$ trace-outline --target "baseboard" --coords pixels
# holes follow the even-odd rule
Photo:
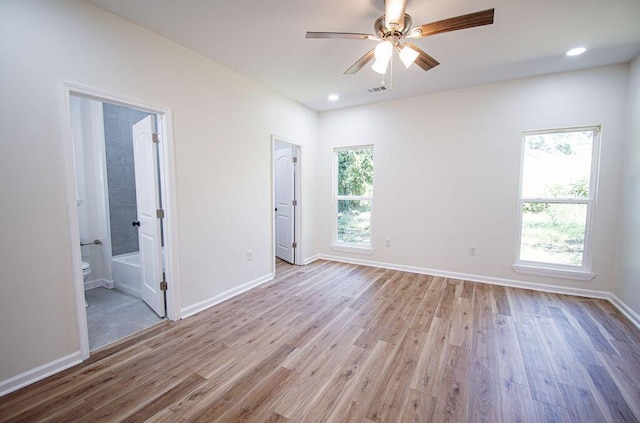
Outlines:
[[[68,355],[48,363],[22,373],[0,382],[0,397],[10,393],[28,385],[32,384],[52,375],[67,369],[82,362],[81,351],[76,352]]]
[[[304,265],[307,265],[313,263],[313,262],[318,260],[321,259],[321,255],[319,254],[317,254],[313,256],[307,258],[303,260]]]
[[[640,329],[640,315],[637,313],[618,297],[614,294],[611,293],[610,296],[609,301],[629,319],[633,323]]]
[[[97,279],[99,280],[89,281],[83,283],[85,292],[87,290],[88,290],[100,287],[104,287],[108,289],[112,289],[114,286],[114,282],[112,279],[111,281],[104,279]]]
[[[274,273],[270,273],[263,276],[236,287],[223,292],[213,297],[208,299],[181,309],[181,318],[186,318],[235,296],[240,294],[250,289],[272,280],[274,279]]]
[[[320,254],[315,260],[320,259],[353,264],[369,266],[415,273],[490,284],[546,292],[591,298],[604,299],[608,300],[626,316],[640,329],[640,316],[615,295],[609,292],[561,286],[550,284],[535,283],[501,278],[497,278],[471,274],[452,272],[426,268],[402,265],[336,256]]]
[[[114,288],[124,293],[141,299],[142,295],[141,291],[127,286],[118,284],[119,283],[114,283],[113,288]]]
[[[388,269],[455,279],[465,280],[473,282],[478,282],[510,287],[527,289],[539,291],[603,299],[609,299],[611,295],[607,292],[577,288],[559,286],[550,284],[543,284],[500,278],[490,277],[472,274],[446,271],[435,269],[401,265],[389,263],[356,259],[327,255],[320,255],[321,259],[340,262],[377,267]]]

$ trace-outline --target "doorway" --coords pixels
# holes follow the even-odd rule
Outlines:
[[[75,213],[70,213],[70,230],[72,238],[78,240],[73,247],[73,257],[84,271],[75,278],[78,325],[82,355],[87,359],[90,351],[161,321],[167,316],[174,320],[180,315],[177,306],[177,278],[171,266],[174,243],[171,235],[175,232],[171,217],[173,195],[173,165],[167,128],[169,120],[166,110],[81,88],[64,83],[69,145],[71,151],[73,180],[69,184],[69,194],[75,198]]]
[[[289,265],[302,264],[301,232],[301,212],[302,208],[300,183],[301,167],[301,147],[276,137],[272,137],[273,179],[274,228],[273,232],[274,248],[274,274],[278,274]]]

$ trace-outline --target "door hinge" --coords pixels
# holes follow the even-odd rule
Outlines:
[[[294,156],[292,158],[292,163],[294,163],[294,164],[298,162],[298,158]]]
[[[162,291],[166,291],[168,286],[167,281],[164,281],[164,280],[160,282],[160,290]]]
[[[292,248],[297,248],[297,242],[293,242],[292,244]]]
[[[297,206],[297,200],[292,200],[292,206]]]
[[[156,213],[157,217],[157,218],[162,219],[165,217],[164,210],[162,209],[158,209]]]
[[[152,142],[157,144],[158,142],[159,144],[159,138],[157,133],[153,133],[152,136]]]

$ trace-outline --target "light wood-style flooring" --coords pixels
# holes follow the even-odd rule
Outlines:
[[[162,323],[93,354],[89,361],[0,399],[0,420],[4,422],[40,421],[63,422],[242,422],[637,422],[640,418],[640,332],[607,301],[565,296],[319,260],[305,267],[279,266],[277,279],[182,321]]]

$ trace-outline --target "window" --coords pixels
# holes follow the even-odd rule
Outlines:
[[[336,213],[333,243],[333,248],[368,253],[372,252],[371,235],[371,216],[373,197],[373,146],[342,148],[335,150],[335,159],[334,163],[335,171],[334,195],[335,201],[334,205]]]
[[[599,126],[548,131],[526,132],[523,138],[520,196],[520,227],[515,270],[524,273],[583,280],[592,279],[594,275],[590,273],[590,254],[589,235],[597,181],[599,133]]]

